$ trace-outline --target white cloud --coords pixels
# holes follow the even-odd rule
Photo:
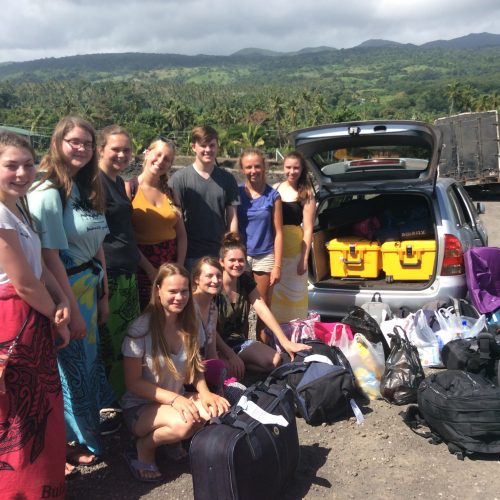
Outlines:
[[[382,38],[404,43],[419,44],[438,39],[449,39],[475,32],[500,33],[500,1],[492,0],[353,0],[342,4],[328,0],[258,0],[241,2],[237,0],[28,0],[4,1],[1,9],[0,50],[0,61],[22,60],[87,53],[120,52],[165,52],[185,54],[229,54],[245,47],[258,47],[290,52],[305,47],[325,45],[341,48],[351,47],[371,38]]]

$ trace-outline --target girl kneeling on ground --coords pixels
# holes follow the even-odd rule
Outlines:
[[[229,232],[225,235],[220,252],[220,262],[223,268],[222,289],[216,297],[216,302],[218,309],[218,325],[217,348],[221,357],[228,365],[230,375],[242,380],[245,373],[245,367],[257,372],[267,373],[271,371],[282,362],[282,357],[276,350],[261,342],[248,338],[249,330],[249,314],[251,305],[264,325],[270,329],[292,359],[297,352],[310,349],[308,345],[292,342],[287,338],[264,300],[258,292],[256,283],[246,272],[246,248],[238,234]]]
[[[135,478],[141,481],[152,482],[162,481],[163,477],[155,463],[155,449],[161,445],[179,443],[193,435],[207,420],[228,410],[229,404],[225,399],[209,391],[204,378],[198,343],[198,322],[193,305],[188,272],[177,264],[168,263],[161,266],[152,288],[151,299],[143,314],[131,324],[123,344],[125,380],[127,390],[122,400],[125,421],[137,439],[135,452],[126,453],[126,460]],[[196,389],[197,393],[185,393],[184,384],[190,384]]]

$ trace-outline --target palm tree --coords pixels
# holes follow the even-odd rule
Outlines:
[[[462,87],[459,81],[456,80],[446,85],[447,91],[446,92],[449,104],[449,115],[452,115],[454,111],[455,105],[460,98],[462,90]]]

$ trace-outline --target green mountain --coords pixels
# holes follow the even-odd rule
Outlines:
[[[426,43],[420,46],[424,48],[438,48],[461,49],[472,49],[497,46],[500,46],[500,35],[483,32],[484,33],[472,33],[468,35],[450,40],[439,40]]]
[[[380,39],[371,39],[361,43],[361,44],[356,47],[361,48],[368,48],[391,47],[402,47],[407,46],[412,47],[416,47],[416,45],[410,44],[405,44],[388,40]]]
[[[131,53],[94,54],[42,59],[31,61],[0,64],[0,80],[25,81],[43,81],[57,79],[84,79],[94,81],[114,79],[155,79],[180,82],[207,83],[233,83],[249,80],[258,75],[261,82],[271,82],[286,78],[311,80],[317,77],[327,77],[337,72],[352,73],[352,65],[357,66],[362,73],[367,73],[376,66],[376,75],[382,67],[389,69],[395,65],[406,72],[425,67],[444,76],[453,74],[455,70],[449,67],[449,62],[456,62],[468,75],[467,62],[476,69],[479,63],[487,74],[496,71],[496,61],[490,69],[486,68],[489,55],[483,60],[484,51],[478,53],[479,62],[472,55],[473,50],[493,49],[500,47],[500,35],[483,33],[473,34],[447,41],[434,41],[419,46],[378,39],[368,40],[354,48],[338,50],[327,46],[305,48],[294,52],[279,52],[257,48],[242,49],[228,56],[197,55],[191,56],[175,54]],[[463,55],[451,54],[446,51],[464,51]]]
[[[437,117],[455,113],[500,108],[500,35],[482,33],[432,45],[418,46],[385,40],[368,40],[355,48],[337,49],[326,46],[305,48],[299,51],[282,53],[255,48],[246,49],[227,56],[131,53],[113,54],[95,54],[0,64],[0,125],[15,126],[38,132],[43,142],[60,117],[72,112],[87,117],[98,128],[118,122],[133,134],[135,151],[142,151],[149,138],[162,134],[174,138],[183,152],[189,153],[188,133],[194,124],[209,123],[219,128],[222,153],[237,156],[243,147],[262,143],[269,150],[286,147],[286,135],[290,130],[332,122],[368,119],[419,119],[431,122]]]

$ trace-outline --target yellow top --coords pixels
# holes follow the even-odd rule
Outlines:
[[[132,203],[133,208],[132,219],[132,223],[137,242],[138,244],[149,245],[155,244],[176,238],[176,233],[175,226],[177,222],[178,215],[174,210],[172,202],[168,196],[164,194],[161,206],[157,207],[149,202],[145,197],[139,185]]]

